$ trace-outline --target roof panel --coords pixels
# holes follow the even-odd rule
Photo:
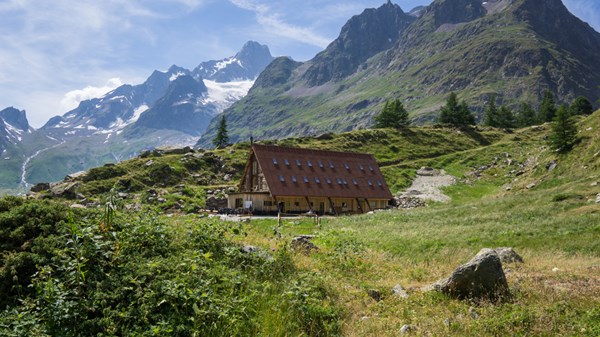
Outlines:
[[[273,196],[298,196],[348,198],[391,199],[391,194],[383,176],[373,156],[368,154],[316,150],[253,144],[253,150]],[[295,179],[291,177],[302,177],[302,183],[286,183]],[[318,167],[311,165],[298,165],[297,162],[312,163],[317,163]],[[286,163],[286,165],[273,165],[275,160]],[[381,181],[381,186],[374,184],[367,184],[372,181]],[[288,160],[292,160],[296,165],[290,165]],[[307,177],[308,183],[303,178]],[[342,183],[338,184],[338,178]],[[284,177],[282,182],[280,176]],[[348,184],[349,180],[353,184]]]

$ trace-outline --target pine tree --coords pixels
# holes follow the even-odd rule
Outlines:
[[[445,105],[440,109],[439,123],[448,124],[459,126],[466,125],[471,125],[475,124],[475,118],[469,109],[468,106],[464,100],[459,103],[457,96],[453,91],[449,96],[447,100]]]
[[[535,112],[528,103],[521,103],[519,111],[518,111],[516,119],[517,119],[517,126],[522,127],[530,126],[536,124],[537,119],[536,118],[536,114]]]
[[[495,103],[496,99],[496,98],[495,94],[492,94],[486,107],[486,109],[484,113],[484,119],[483,124],[488,126],[497,127],[498,127],[499,119],[499,113]]]
[[[540,108],[539,114],[539,118],[538,118],[541,123],[547,122],[551,122],[554,118],[557,112],[554,97],[552,93],[548,90],[544,90],[543,96]]]
[[[375,128],[398,128],[409,125],[408,113],[399,99],[396,99],[391,102],[387,101],[386,102],[383,109],[379,114],[374,117],[375,123]]]
[[[223,115],[219,123],[219,125],[217,130],[217,134],[213,140],[213,144],[217,148],[222,148],[228,145],[229,140],[225,116]]]
[[[560,153],[565,153],[572,149],[577,140],[577,127],[574,120],[572,118],[567,106],[563,104],[557,111],[551,126],[552,132],[549,138],[550,147]]]
[[[574,115],[589,115],[593,113],[593,108],[592,104],[586,97],[580,96],[579,96],[572,102],[571,107],[571,114]]]
[[[502,105],[499,110],[498,113],[498,127],[503,128],[514,128],[516,124],[515,117],[511,109],[504,105]]]

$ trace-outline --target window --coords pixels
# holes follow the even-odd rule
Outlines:
[[[354,178],[353,177],[352,181],[354,185],[358,185],[358,181]]]
[[[304,176],[303,179],[305,183],[308,183],[309,181],[308,177],[306,176]]]
[[[348,184],[346,179],[343,179],[343,184],[346,185]]]
[[[328,177],[327,176],[326,180],[328,184],[332,184],[332,180]]]
[[[290,164],[288,160],[289,159],[284,159],[284,162],[286,166],[289,166]]]
[[[337,182],[340,186],[341,184],[342,186],[343,182],[341,178],[337,178]]]
[[[369,165],[369,170],[373,172],[374,170],[373,166],[371,165]]]
[[[335,168],[334,164],[331,162],[329,162],[329,167],[333,169]]]
[[[319,167],[321,168],[325,167],[324,166],[323,162],[319,160],[318,163]]]
[[[272,158],[273,163],[274,165],[278,165],[278,162],[276,158]]]
[[[382,182],[381,181],[377,181],[377,185],[381,187],[383,186]]]
[[[308,167],[312,167],[313,166],[311,161],[309,160],[307,160],[307,165]]]
[[[273,201],[267,201],[265,200],[263,205],[266,207],[268,207],[273,206]]]
[[[297,200],[295,203],[294,201],[294,206],[297,207],[301,206],[300,205],[300,204]]]
[[[364,171],[364,166],[361,164],[359,164],[359,169],[362,171]]]
[[[320,178],[319,177],[315,177],[314,179],[317,184],[320,184],[321,182]]]
[[[371,180],[368,180],[368,184],[369,186],[373,186],[373,184]]]
[[[296,176],[291,176],[291,178],[292,182],[296,183],[297,181]]]
[[[297,166],[300,167],[302,166],[300,165],[302,165],[300,160],[298,159],[295,160]]]
[[[346,163],[344,163],[344,166],[346,170],[350,170],[350,168],[348,164]]]
[[[285,182],[285,177],[282,175],[281,174],[279,178],[281,182]]]

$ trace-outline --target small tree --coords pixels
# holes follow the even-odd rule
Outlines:
[[[519,127],[523,127],[530,126],[536,124],[537,119],[536,118],[536,114],[535,112],[528,103],[521,103],[516,119],[517,124]]]
[[[502,105],[499,110],[498,113],[499,118],[498,121],[498,127],[503,128],[514,128],[516,124],[515,117],[512,111],[508,106]]]
[[[484,117],[483,124],[488,126],[497,127],[498,127],[499,119],[498,109],[497,109],[495,101],[496,101],[496,95],[492,94],[486,107],[486,109],[484,113]]]
[[[383,109],[379,114],[374,117],[375,123],[375,128],[398,128],[409,125],[409,118],[408,113],[399,99],[397,99],[391,102],[387,101],[386,102]]]
[[[556,115],[552,123],[552,132],[549,138],[549,141],[551,148],[561,153],[569,152],[575,144],[577,140],[577,128],[575,122],[572,118],[567,106],[563,104],[557,111]]]
[[[544,90],[543,96],[540,108],[539,115],[539,121],[543,123],[546,122],[551,122],[554,118],[556,114],[556,105],[553,94],[548,90]]]
[[[580,96],[579,95],[572,103],[570,108],[571,110],[571,114],[574,115],[589,115],[593,113],[593,108],[592,104],[586,97]]]
[[[459,103],[457,96],[453,91],[449,96],[446,102],[446,105],[443,106],[440,111],[439,122],[445,124],[449,124],[458,126],[467,125],[471,125],[475,124],[475,118],[469,109],[468,106],[464,100]]]
[[[217,130],[217,134],[213,140],[213,144],[214,144],[216,148],[222,148],[228,145],[229,140],[225,116],[223,115],[219,123],[218,129]]]

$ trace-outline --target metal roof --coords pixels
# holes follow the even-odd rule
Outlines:
[[[391,199],[392,195],[378,166],[373,156],[369,154],[317,150],[254,144],[252,148],[272,196],[298,196],[348,198]]]

